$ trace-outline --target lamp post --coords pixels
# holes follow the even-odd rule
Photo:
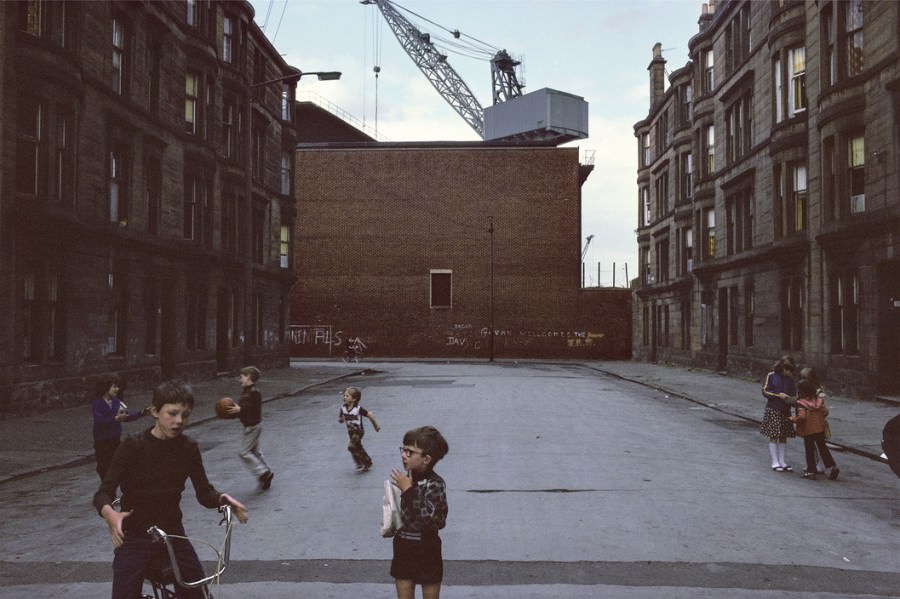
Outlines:
[[[242,307],[242,321],[243,331],[241,337],[244,366],[251,364],[250,343],[249,335],[252,329],[251,321],[254,317],[252,308],[253,304],[253,272],[254,250],[252,242],[253,198],[253,172],[254,158],[253,153],[252,110],[253,98],[252,91],[270,84],[288,81],[297,82],[304,76],[314,75],[321,81],[341,79],[341,72],[331,71],[303,72],[297,69],[294,73],[244,86],[243,109],[245,181],[245,196],[240,213],[241,224],[240,232],[244,263],[244,287]]]
[[[489,361],[493,363],[495,355],[495,347],[494,343],[495,339],[494,312],[494,235],[493,216],[489,216],[489,227],[488,231],[490,235],[490,288],[489,293],[490,297],[489,310],[489,324],[490,328],[489,335]]]

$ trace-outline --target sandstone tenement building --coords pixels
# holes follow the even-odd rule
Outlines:
[[[651,100],[648,116],[634,126],[638,152],[638,239],[641,271],[636,285],[634,354],[638,359],[708,367],[758,376],[782,354],[795,354],[800,364],[816,367],[829,388],[865,395],[900,393],[900,126],[900,2],[867,0],[769,1],[727,0],[704,5],[697,34],[689,40],[689,62],[668,74],[659,43],[649,64]]]
[[[196,1],[74,2],[31,0],[0,3],[0,111],[0,165],[0,413],[25,412],[83,402],[94,378],[106,372],[120,373],[130,388],[147,387],[165,377],[208,378],[252,362],[261,367],[288,364],[287,297],[292,282],[293,166],[295,143],[293,104],[298,69],[288,66],[254,23],[249,2]]]

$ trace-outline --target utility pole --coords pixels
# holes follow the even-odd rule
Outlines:
[[[489,218],[489,227],[488,231],[490,235],[490,286],[489,325],[490,329],[489,334],[489,361],[494,362],[495,352],[494,340],[495,336],[494,317],[494,239],[493,235],[494,233],[493,218],[491,214]]]

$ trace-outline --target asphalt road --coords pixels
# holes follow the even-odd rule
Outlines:
[[[836,455],[843,475],[835,482],[770,472],[766,446],[754,423],[578,365],[368,363],[369,373],[319,386],[264,405],[263,449],[276,472],[272,490],[261,494],[238,458],[239,428],[235,422],[212,420],[189,431],[201,444],[212,481],[250,506],[250,523],[235,526],[231,564],[216,598],[374,598],[395,596],[389,574],[390,542],[378,536],[382,482],[399,462],[398,446],[406,429],[425,424],[437,425],[449,442],[450,452],[436,469],[448,482],[450,514],[443,537],[446,571],[442,597],[581,597],[646,598],[895,597],[900,593],[898,484],[880,463],[848,452]],[[5,553],[0,565],[0,597],[61,597],[84,599],[108,596],[112,549],[104,525],[89,505],[97,481],[91,465],[87,464],[6,483],[0,489],[4,515],[0,527]],[[362,406],[373,411],[382,427],[380,434],[368,427],[364,443],[376,464],[369,473],[357,474],[346,450],[346,432],[336,420],[341,390],[350,383],[363,388]],[[216,514],[199,507],[188,489],[182,501],[188,533],[217,542]],[[788,451],[799,457],[799,443]]]

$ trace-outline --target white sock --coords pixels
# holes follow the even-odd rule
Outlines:
[[[777,451],[778,462],[781,467],[786,467],[785,455],[786,449],[786,443],[776,443]]]
[[[778,459],[777,450],[777,444],[769,441],[768,447],[769,445],[769,450],[771,458],[771,463],[773,468],[780,466]]]

